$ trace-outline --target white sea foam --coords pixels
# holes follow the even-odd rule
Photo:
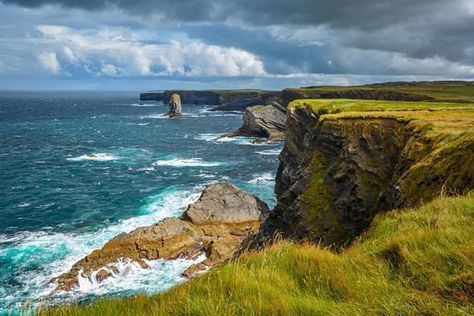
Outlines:
[[[199,263],[207,259],[204,253],[193,260],[180,259],[172,260],[165,260],[161,259],[150,261],[145,261],[149,268],[143,268],[135,261],[128,259],[120,259],[116,262],[93,272],[90,278],[82,276],[80,271],[78,275],[79,286],[74,290],[81,292],[99,295],[106,294],[112,291],[142,289],[146,283],[147,285],[144,290],[150,292],[154,291],[150,285],[155,284],[157,288],[162,290],[171,286],[171,284],[164,284],[163,280],[167,280],[171,281],[175,284],[185,280],[181,275],[184,270],[193,264]],[[113,275],[102,282],[98,282],[97,275],[103,269]]]
[[[264,173],[249,181],[248,182],[248,183],[256,185],[261,184],[269,184],[275,182],[275,178],[273,174],[271,173]]]
[[[152,107],[161,106],[164,104],[160,102],[147,102],[145,103],[134,103],[130,104],[130,106],[137,107]]]
[[[279,155],[281,151],[281,149],[270,149],[268,150],[259,151],[255,152],[261,155],[268,155],[272,156],[275,155]]]
[[[109,161],[121,159],[120,157],[109,154],[103,153],[94,153],[90,154],[87,154],[76,157],[71,158],[67,158],[68,161],[85,161],[89,160],[96,161]]]
[[[262,146],[268,146],[269,144],[270,143],[263,142],[259,142],[260,139],[252,137],[244,137],[240,136],[234,137],[222,137],[223,134],[209,133],[202,133],[204,134],[200,134],[195,137],[196,140],[201,140],[216,143],[233,143],[241,145]]]
[[[219,162],[208,162],[204,161],[200,158],[192,158],[188,159],[176,158],[172,158],[174,159],[159,160],[153,163],[153,166],[161,166],[182,167],[212,167],[221,165],[221,163]]]
[[[68,271],[74,263],[95,249],[101,248],[106,242],[118,234],[131,231],[139,227],[150,225],[166,217],[179,216],[184,210],[186,206],[199,198],[201,187],[195,187],[192,191],[180,190],[172,187],[147,199],[147,204],[138,210],[140,215],[119,222],[96,231],[76,233],[20,232],[12,236],[0,236],[0,244],[8,243],[8,247],[0,248],[0,257],[11,261],[9,265],[22,273],[15,278],[23,286],[8,289],[9,298],[3,300],[8,304],[19,306],[20,302],[25,299],[22,288],[28,290],[28,300],[33,301],[46,297],[56,286],[48,283],[50,279]],[[108,280],[91,292],[80,290],[69,293],[60,293],[46,299],[61,302],[71,301],[88,294],[102,294],[115,292],[128,289],[138,289],[151,292],[165,289],[177,283],[180,279],[180,273],[193,262],[178,260],[176,261],[166,261],[150,262],[150,269],[135,271],[132,266],[127,268],[130,274],[125,278]],[[32,270],[28,267],[38,264],[42,266],[41,273],[36,269]]]

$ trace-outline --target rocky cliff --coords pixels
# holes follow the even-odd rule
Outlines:
[[[231,137],[240,136],[265,138],[269,140],[279,140],[283,139],[286,122],[286,107],[284,107],[278,103],[274,102],[272,104],[266,105],[258,105],[246,108],[243,117],[243,125],[236,131],[225,136]]]
[[[264,104],[269,104],[276,98],[280,96],[280,91],[249,90],[169,90],[162,93],[140,93],[140,101],[150,101],[152,100],[165,102],[165,104],[169,103],[173,94],[178,94],[181,98],[181,102],[184,104],[201,105],[211,105],[216,106],[213,110],[224,111],[243,111],[246,107]]]
[[[51,281],[57,284],[57,291],[69,291],[79,286],[79,280],[84,279],[92,283],[98,283],[119,273],[119,263],[131,262],[144,268],[148,267],[146,260],[185,258],[193,259],[202,254],[206,254],[206,260],[190,267],[183,274],[190,277],[201,271],[230,259],[239,249],[244,240],[258,231],[261,222],[267,217],[269,210],[266,204],[254,196],[242,191],[230,183],[220,183],[206,186],[197,202],[189,205],[181,218],[167,218],[153,225],[139,228],[129,233],[122,234],[109,241],[100,249],[96,250],[73,265],[69,272],[63,274]]]
[[[302,100],[291,103],[288,110],[287,127],[284,148],[280,155],[280,164],[276,181],[277,205],[259,235],[268,238],[278,232],[290,238],[320,242],[326,245],[343,246],[363,232],[376,214],[385,210],[411,206],[428,201],[441,194],[461,194],[474,188],[474,106],[470,104],[431,103],[339,100]]]

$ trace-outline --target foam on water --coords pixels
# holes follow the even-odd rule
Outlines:
[[[203,133],[198,135],[193,139],[217,143],[234,143],[240,145],[263,146],[267,146],[272,145],[272,143],[266,142],[260,142],[261,139],[253,137],[245,137],[241,136],[233,137],[222,137],[222,134],[210,133]]]
[[[261,184],[274,184],[275,180],[275,176],[272,173],[268,172],[258,176],[253,179],[251,179],[248,183],[256,185]]]
[[[138,210],[139,215],[102,228],[98,230],[76,234],[37,232],[21,232],[11,237],[0,236],[0,243],[8,243],[10,247],[0,249],[0,262],[5,262],[11,267],[25,272],[18,275],[15,280],[24,286],[14,287],[9,291],[9,295],[3,299],[7,306],[18,306],[21,302],[17,301],[27,293],[30,301],[45,299],[50,302],[73,300],[89,295],[119,292],[123,290],[141,289],[145,291],[159,291],[175,284],[180,273],[193,262],[188,260],[182,260],[150,262],[150,269],[137,269],[134,263],[124,261],[120,263],[123,273],[99,286],[93,287],[82,280],[81,286],[75,291],[68,293],[59,293],[51,297],[47,296],[56,286],[48,283],[50,279],[68,271],[74,263],[95,249],[101,248],[103,244],[118,234],[131,231],[142,226],[150,225],[166,217],[179,216],[184,210],[186,206],[199,198],[200,186],[190,190],[182,190],[172,187],[148,198],[148,203]],[[40,266],[40,271],[30,268]],[[164,271],[157,271],[162,267]]]
[[[122,158],[110,154],[104,153],[92,153],[90,154],[86,154],[76,157],[71,158],[67,158],[68,161],[85,161],[89,160],[96,161],[105,161],[118,160]]]
[[[204,161],[200,158],[192,158],[188,159],[178,158],[175,158],[171,159],[159,160],[153,163],[153,166],[157,166],[157,167],[161,166],[182,167],[212,167],[219,166],[223,163],[217,162],[208,162]]]
[[[280,154],[281,150],[282,149],[278,148],[276,149],[272,149],[260,151],[257,151],[256,153],[261,155],[268,156],[276,156]]]

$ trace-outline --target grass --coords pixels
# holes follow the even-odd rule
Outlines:
[[[127,299],[103,299],[86,306],[67,306],[40,310],[39,315],[223,315],[425,315],[474,315],[474,224],[474,193],[461,197],[441,197],[419,208],[385,213],[376,217],[370,229],[339,255],[313,245],[298,245],[286,242],[282,242],[257,253],[250,253],[231,263],[214,269],[202,276],[162,294],[153,296],[139,296]]]
[[[328,119],[373,118],[392,118],[408,122],[414,122],[418,129],[422,129],[429,130],[430,136],[445,136],[467,132],[474,134],[474,103],[425,102],[378,101],[373,100],[325,99],[305,99],[301,100],[296,100],[290,103],[289,108],[296,108],[307,107],[321,116],[321,120]]]
[[[363,90],[385,92],[396,92],[430,97],[434,99],[434,101],[461,101],[474,102],[474,82],[423,82],[415,85],[397,84],[398,83],[386,84],[379,84],[359,86],[319,86],[294,89],[306,95],[312,95],[324,93],[332,93],[340,91]]]

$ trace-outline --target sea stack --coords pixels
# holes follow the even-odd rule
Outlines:
[[[170,107],[169,112],[165,115],[167,115],[170,117],[177,117],[182,116],[182,107],[180,95],[176,93],[174,93],[171,97],[169,103]]]

